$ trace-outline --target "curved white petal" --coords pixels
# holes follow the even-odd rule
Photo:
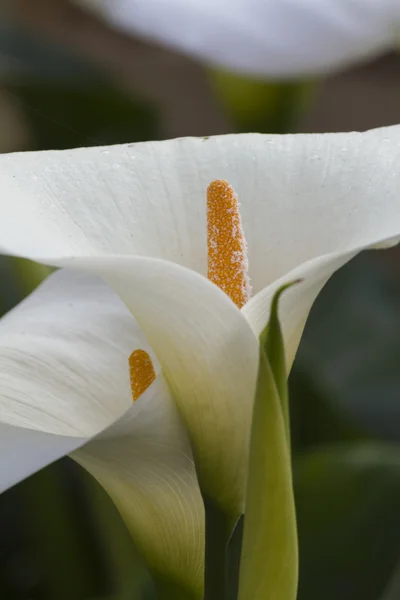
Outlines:
[[[57,435],[90,438],[109,426],[132,405],[129,375],[128,358],[133,349],[148,345],[144,335],[118,297],[101,280],[76,273],[60,271],[51,276],[32,294],[0,320],[0,421],[5,425],[21,427]]]
[[[341,66],[382,52],[395,45],[399,38],[400,18],[400,6],[396,0],[159,0],[74,0],[78,3],[96,11],[112,24],[124,31],[152,38],[204,60],[230,69],[262,76],[284,77],[325,72]]]
[[[188,591],[189,597],[201,599],[203,595],[204,509],[189,443],[176,412],[176,407],[164,379],[160,375],[137,402],[139,413],[134,406],[115,424],[72,454],[73,458],[89,471],[109,493],[131,532],[137,546],[154,574],[163,582],[181,586]]]
[[[159,376],[132,408],[116,423],[74,453],[72,457],[93,475],[108,492],[132,534],[137,547],[160,582],[183,586],[191,597],[201,599],[203,595],[204,509],[189,443],[165,380]]]
[[[241,312],[224,293],[206,279],[195,272],[165,261],[138,257],[98,257],[100,258],[64,260],[60,263],[101,275],[120,296],[138,320],[161,364],[191,435],[202,489],[236,517],[243,508],[252,407],[258,370],[258,341]]]
[[[87,442],[88,438],[55,435],[31,429],[0,423],[0,493],[1,493],[42,468],[58,459],[75,450]]]
[[[279,311],[285,343],[286,365],[288,370],[290,370],[296,354],[308,315],[315,300],[325,284],[333,274],[337,270],[357,254],[357,251],[328,255],[308,261],[265,288],[250,300],[242,311],[257,336],[262,332],[269,318],[271,303],[274,294],[279,287],[287,282],[299,280],[297,284],[285,291],[280,301]]]
[[[136,402],[132,403],[128,359],[133,349],[140,348],[150,351],[159,373],[158,364],[141,330],[119,297],[99,279],[68,271],[59,271],[51,276],[30,296],[0,321],[0,489],[3,490],[63,455],[78,450],[73,456],[98,479],[118,506],[147,562],[160,577],[184,584],[200,599],[202,594],[203,538],[204,534],[203,507],[187,436],[165,381],[160,373],[154,383]]]

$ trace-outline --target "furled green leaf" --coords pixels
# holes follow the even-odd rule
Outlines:
[[[250,458],[239,586],[239,600],[266,600],[270,598],[277,600],[295,600],[297,587],[297,538],[290,458],[280,401],[271,368],[265,354],[261,349],[258,384],[254,407],[250,451]]]
[[[269,322],[260,336],[260,343],[263,346],[270,364],[279,396],[288,439],[290,442],[290,431],[289,410],[287,372],[285,361],[284,341],[278,313],[279,303],[280,298],[283,292],[293,285],[297,284],[297,280],[285,284],[276,291],[272,300]]]

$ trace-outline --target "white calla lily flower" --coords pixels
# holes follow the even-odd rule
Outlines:
[[[279,136],[254,134],[230,135],[206,139],[191,138],[99,148],[16,154],[0,157],[0,245],[3,251],[57,266],[73,268],[99,275],[117,292],[138,321],[160,363],[190,434],[202,490],[234,517],[243,511],[247,468],[249,434],[259,359],[258,337],[268,321],[271,296],[285,282],[300,278],[304,281],[286,292],[280,310],[285,340],[288,366],[292,363],[308,313],[319,292],[331,274],[364,248],[394,244],[400,234],[400,126],[360,133]],[[248,249],[248,263],[253,296],[240,310],[222,290],[207,279],[207,226],[206,189],[210,181],[223,179],[232,184],[241,202],[240,211]]]
[[[152,352],[145,337],[132,316],[116,294],[98,278],[61,270],[52,275],[32,294],[0,321],[0,492],[60,457],[69,454],[92,474],[108,492],[123,516],[139,549],[153,572],[163,584],[182,586],[188,593],[188,598],[202,598],[204,530],[203,506],[187,435],[167,385],[158,366],[156,379],[133,404],[127,357],[136,349]]]
[[[128,33],[134,33],[170,46],[213,64],[233,70],[258,76],[289,77],[322,73],[380,54],[398,45],[400,36],[400,3],[396,0],[285,0],[73,0],[79,4],[94,11],[115,27]]]

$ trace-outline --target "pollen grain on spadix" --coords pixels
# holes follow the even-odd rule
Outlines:
[[[156,376],[153,364],[149,355],[145,350],[139,349],[133,351],[129,358],[130,380],[133,401],[136,401],[148,388],[155,379]]]
[[[210,183],[207,190],[207,226],[208,248],[208,278],[229,296],[236,305],[240,308],[251,298],[251,288],[248,275],[247,246],[241,220],[238,201],[234,190],[228,182],[223,180],[215,180]]]

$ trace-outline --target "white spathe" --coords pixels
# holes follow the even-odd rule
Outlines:
[[[236,71],[260,76],[287,77],[323,73],[384,52],[398,44],[400,37],[400,3],[396,0],[73,0],[78,4],[94,11],[116,28],[129,33],[141,35],[185,52],[207,62]]]
[[[59,271],[51,276],[30,296],[0,320],[0,492],[68,452],[104,486],[119,509],[139,549],[155,574],[191,589],[195,597],[202,597],[203,532],[204,528],[203,507],[187,436],[173,400],[154,356],[158,377],[143,395],[133,404],[130,386],[128,358],[133,349],[142,348],[152,353],[147,341],[131,314],[115,293],[99,279],[75,272]]]
[[[51,264],[85,270],[101,276],[118,293],[140,324],[160,362],[190,432],[202,488],[234,515],[242,510],[246,477],[249,431],[258,364],[258,336],[268,320],[271,295],[280,284],[302,276],[305,281],[286,292],[281,308],[288,363],[292,363],[311,304],[331,274],[363,248],[394,241],[400,233],[400,126],[360,133],[274,136],[254,134],[230,135],[206,139],[192,138],[69,151],[16,154],[0,157],[0,244],[4,252],[24,256]],[[255,295],[241,312],[220,290],[206,279],[207,262],[206,223],[206,187],[214,179],[227,179],[237,191],[249,253],[250,275]]]

